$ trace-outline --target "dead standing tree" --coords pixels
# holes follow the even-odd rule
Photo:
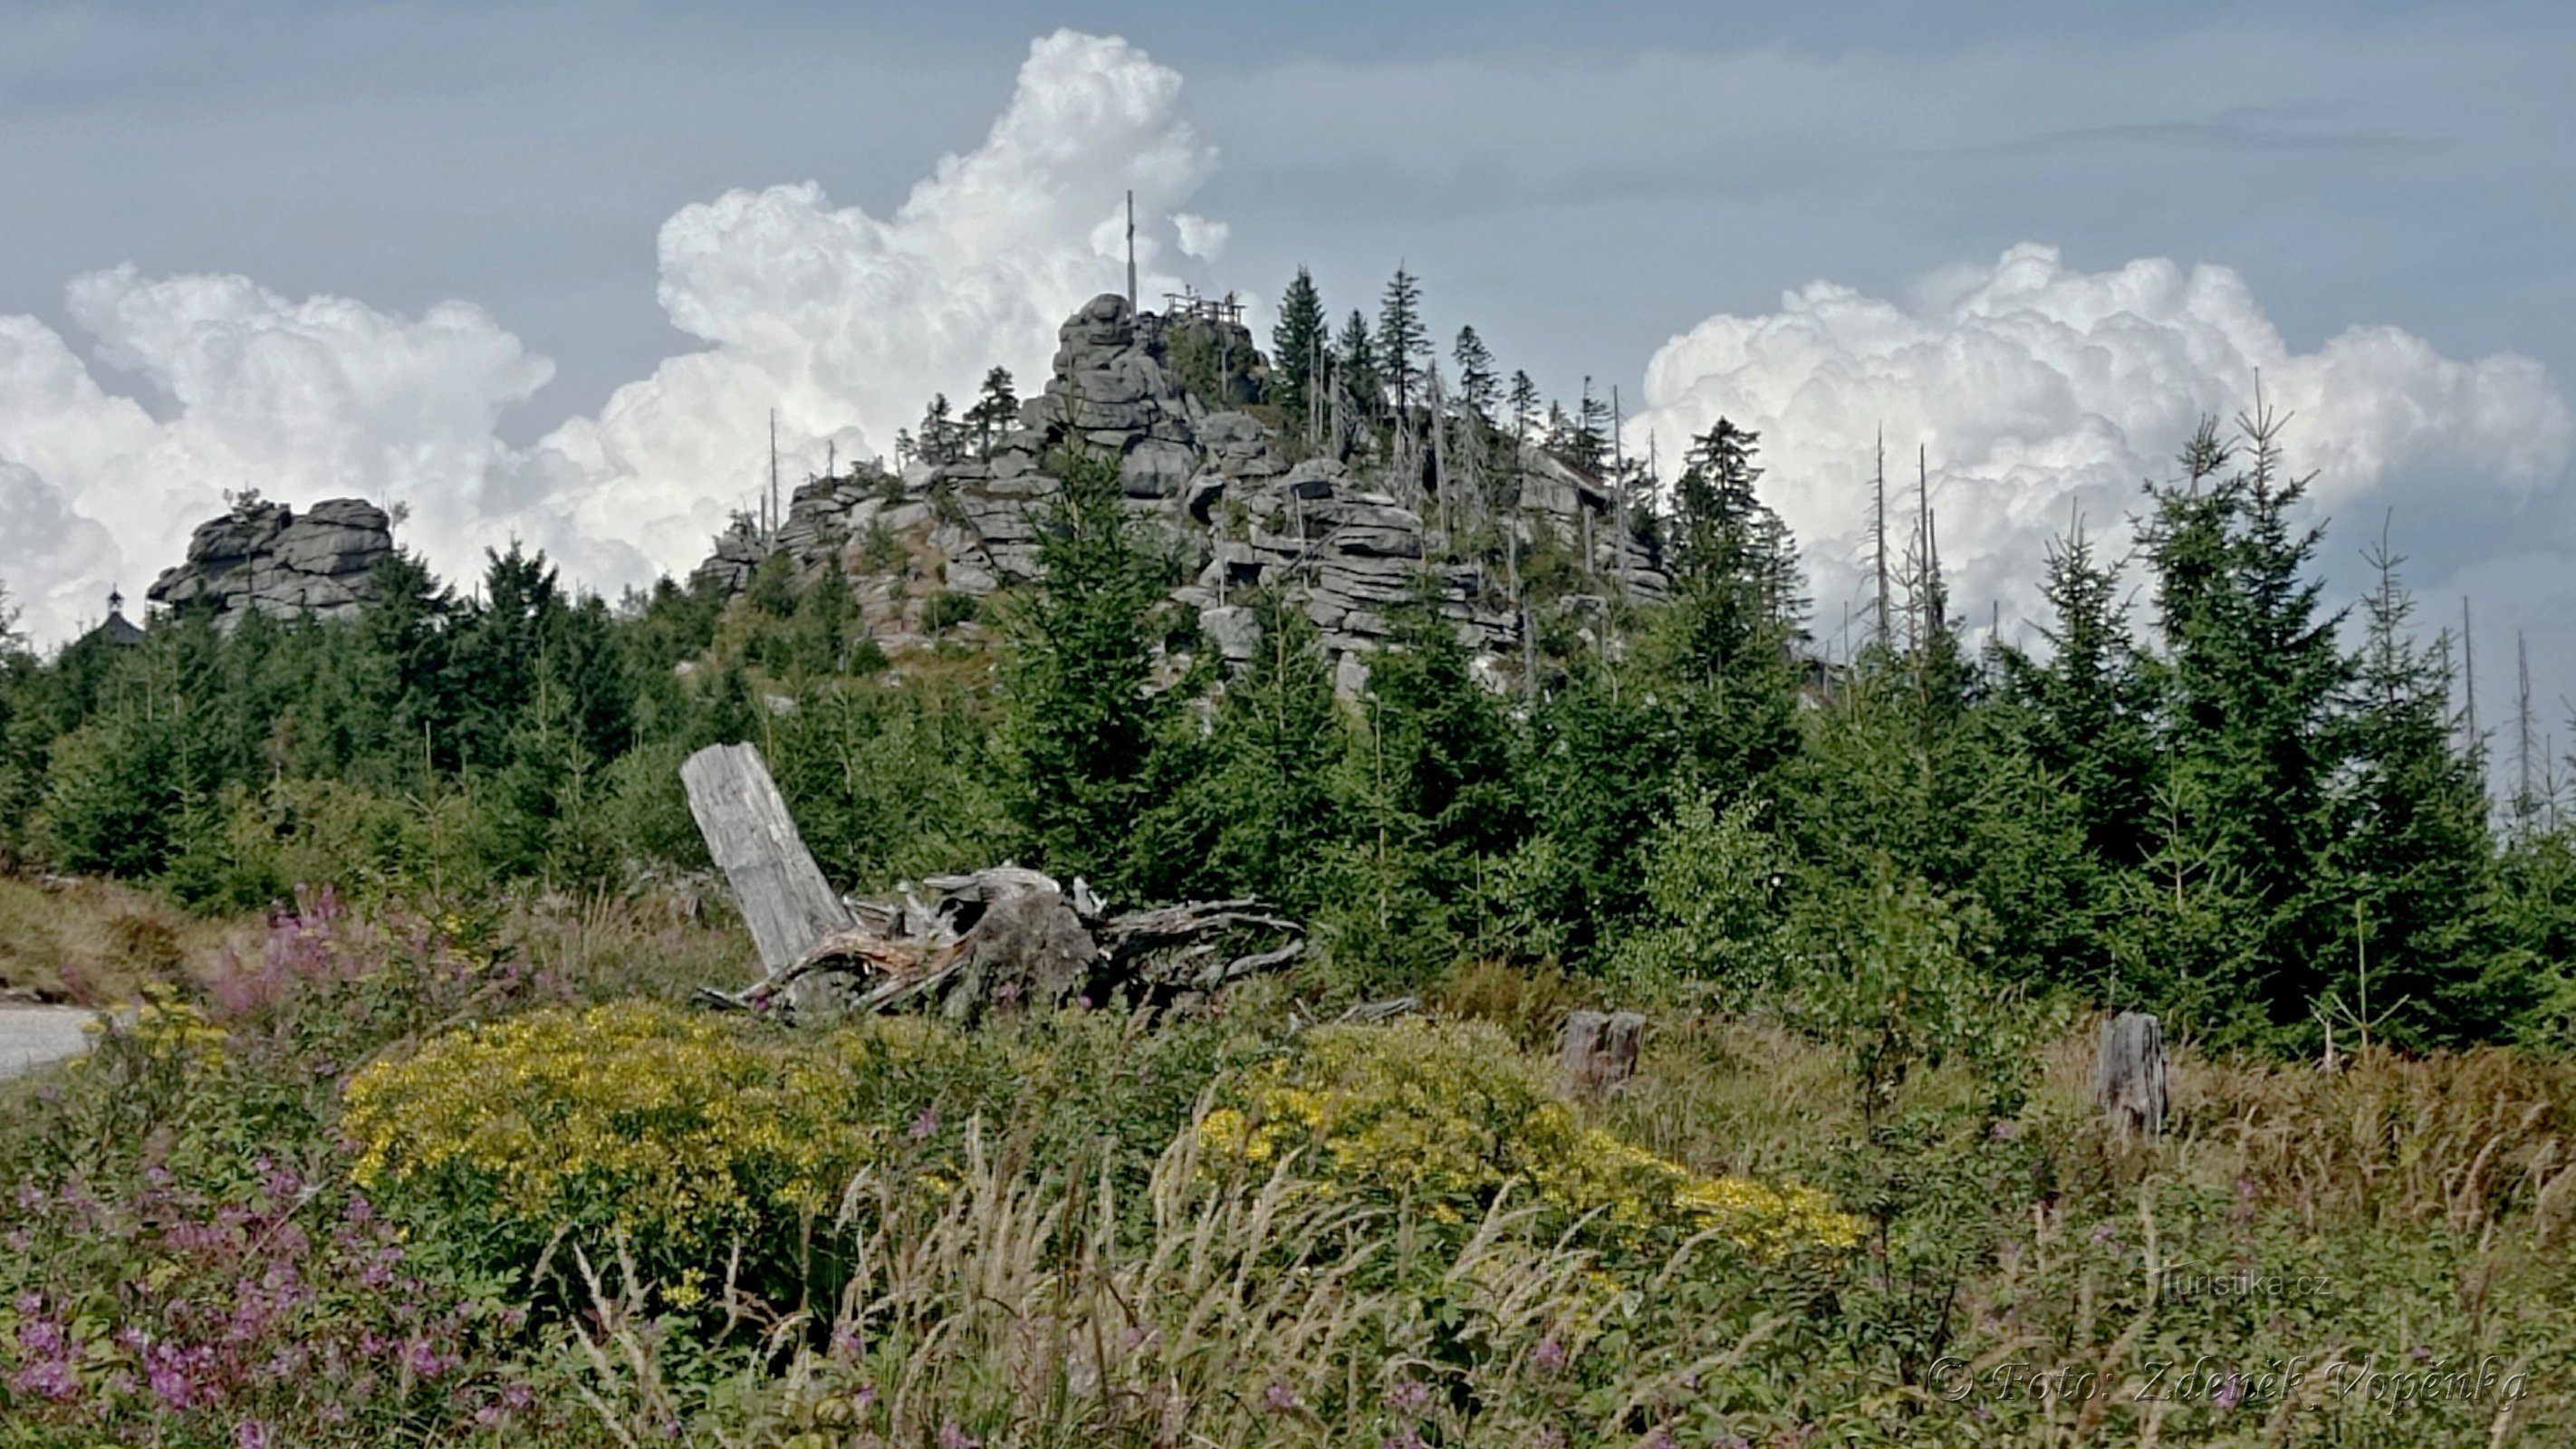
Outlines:
[[[1141,1004],[1185,1005],[1248,976],[1285,966],[1303,954],[1304,927],[1248,899],[1187,903],[1111,915],[1079,878],[1069,888],[1041,872],[1010,865],[926,880],[927,904],[908,885],[896,901],[842,900],[825,885],[755,747],[745,744],[702,749],[681,770],[692,811],[760,949],[765,978],[740,992],[702,988],[701,999],[729,1009],[776,1010],[795,1021],[927,1007],[953,1019],[972,1020],[994,1008],[1122,998]]]

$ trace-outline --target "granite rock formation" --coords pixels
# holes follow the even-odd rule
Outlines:
[[[235,621],[250,609],[283,619],[309,612],[326,619],[352,617],[369,594],[373,569],[394,551],[390,521],[383,509],[359,499],[325,500],[299,515],[290,506],[253,497],[194,530],[184,563],[163,572],[146,593],[152,603],[172,608],[209,607],[219,622]]]
[[[1473,647],[1499,660],[1517,655],[1522,612],[1489,567],[1454,553],[1442,518],[1438,460],[1425,455],[1419,467],[1311,456],[1243,408],[1258,392],[1261,359],[1241,326],[1132,313],[1123,296],[1101,295],[1065,321],[1045,388],[1022,402],[1018,426],[993,440],[988,454],[891,473],[866,463],[798,487],[784,523],[768,535],[745,519],[721,539],[693,579],[729,592],[741,589],[764,560],[782,552],[808,577],[837,560],[856,591],[863,626],[889,649],[927,638],[933,598],[949,590],[978,596],[1035,579],[1039,510],[1059,486],[1045,466],[1058,447],[1089,448],[1117,456],[1130,509],[1154,528],[1189,580],[1173,597],[1198,608],[1205,630],[1225,658],[1249,659],[1260,631],[1237,593],[1274,585],[1301,604],[1320,630],[1346,690],[1365,680],[1364,656],[1385,643],[1396,606],[1427,593]],[[1590,549],[1598,576],[1638,598],[1660,597],[1666,579],[1651,551],[1607,526],[1615,503],[1601,484],[1532,447],[1512,471],[1519,495],[1498,524],[1525,548],[1543,532]]]

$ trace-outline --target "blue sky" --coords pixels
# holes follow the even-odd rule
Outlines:
[[[1176,114],[1218,158],[1188,189],[1187,209],[1228,224],[1230,243],[1192,279],[1273,297],[1296,264],[1312,265],[1332,306],[1369,305],[1399,258],[1423,277],[1437,328],[1473,321],[1505,361],[1568,395],[1587,374],[1641,401],[1657,350],[1715,315],[1762,319],[1812,281],[1915,306],[2023,242],[2056,247],[2068,272],[2102,277],[2138,257],[2231,268],[2295,354],[2357,325],[2397,327],[2443,359],[2535,358],[2557,394],[2576,372],[2575,6],[2530,4],[1555,4],[1277,5],[992,3],[959,7],[763,3],[67,4],[13,0],[0,26],[0,304],[59,334],[99,383],[164,419],[184,406],[70,310],[73,278],[129,262],[144,276],[236,274],[283,298],[347,297],[400,318],[461,298],[553,368],[541,388],[489,384],[499,443],[524,450],[676,354],[704,346],[665,317],[655,233],[681,209],[737,189],[815,180],[834,204],[886,218],[944,154],[973,152],[1008,103],[1032,40],[1062,27],[1120,37],[1185,79]],[[2347,503],[2392,509],[2427,590],[2494,592],[2495,609],[2576,650],[2576,595],[2547,580],[2560,543],[2576,559],[2563,455],[2458,494],[2424,445]],[[25,599],[38,570],[89,589],[96,553],[14,563],[0,543],[0,575]],[[2390,382],[2385,412],[2430,406],[2421,387]],[[2494,426],[2531,429],[2543,456],[2551,423],[2523,408]],[[956,385],[925,362],[917,390]],[[13,398],[0,390],[0,463]]]

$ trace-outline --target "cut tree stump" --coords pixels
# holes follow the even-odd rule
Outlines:
[[[956,1020],[973,1020],[990,1009],[1123,999],[1170,1005],[1202,998],[1243,977],[1288,965],[1303,953],[1305,928],[1250,899],[1186,903],[1112,915],[1079,878],[1067,886],[1041,872],[1007,864],[965,874],[927,877],[928,904],[906,883],[895,901],[844,900],[834,895],[802,841],[756,749],[746,744],[703,749],[681,768],[693,813],[753,932],[765,978],[739,993],[702,988],[701,999],[732,1009],[779,1010],[798,1021],[929,1006]]]
[[[796,964],[819,939],[853,925],[848,911],[826,880],[805,845],[756,747],[746,744],[708,746],[690,757],[680,771],[693,815],[719,869],[725,874],[766,969],[772,973]]]
[[[2123,1011],[2104,1026],[2095,1076],[2096,1099],[2114,1136],[2158,1141],[2168,1105],[2168,1071],[2160,1024],[2156,1016]]]
[[[1636,1071],[1646,1018],[1635,1012],[1606,1013],[1584,1010],[1570,1013],[1565,1028],[1561,1059],[1569,1089],[1581,1096],[1599,1096],[1624,1083]]]

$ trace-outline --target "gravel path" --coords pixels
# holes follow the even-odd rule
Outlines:
[[[87,1050],[88,1041],[80,1026],[93,1014],[77,1008],[33,1006],[0,1006],[0,1078],[10,1077],[54,1061],[78,1055]]]

